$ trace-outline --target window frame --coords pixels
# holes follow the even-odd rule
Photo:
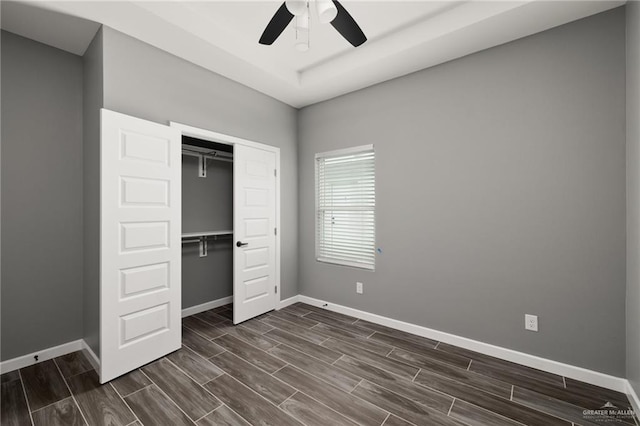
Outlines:
[[[315,258],[317,262],[334,265],[351,267],[369,271],[375,271],[376,257],[376,202],[374,197],[374,204],[372,209],[373,215],[373,239],[372,254],[373,264],[335,258],[324,257],[320,256],[320,221],[319,190],[320,186],[319,165],[321,159],[341,157],[369,152],[373,153],[374,167],[374,183],[373,188],[375,197],[376,191],[375,175],[376,165],[375,146],[371,144],[329,151],[315,154],[314,163],[314,192],[315,204],[314,217],[315,225]]]

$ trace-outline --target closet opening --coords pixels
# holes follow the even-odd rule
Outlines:
[[[280,217],[280,148],[179,123],[171,122],[169,126],[180,132],[182,155],[182,194],[181,199],[182,223],[182,306],[190,315],[233,302],[233,308],[225,314],[235,325],[280,307],[281,246]]]
[[[201,305],[216,300],[224,300],[230,303],[233,295],[233,158],[234,146],[187,136],[182,136],[182,308]],[[234,320],[230,315],[229,320]]]

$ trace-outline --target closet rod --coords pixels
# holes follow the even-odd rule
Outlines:
[[[233,162],[233,155],[222,151],[214,151],[216,150],[211,151],[203,152],[182,148],[182,154],[197,157],[203,157],[209,159],[229,162]]]
[[[182,240],[182,244],[198,243],[202,241],[203,239],[207,239],[213,237],[215,241],[216,240],[220,237],[224,237],[222,235],[220,236],[208,236],[199,238],[185,239]]]
[[[215,236],[230,235],[234,234],[232,230],[224,230],[220,231],[207,231],[187,233],[182,234],[182,238],[185,239],[197,238],[202,237]]]

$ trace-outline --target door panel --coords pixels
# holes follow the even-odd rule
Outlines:
[[[101,168],[101,264],[100,381],[104,383],[180,348],[181,344],[181,203],[181,137],[177,129],[102,109]]]
[[[276,300],[276,239],[275,235],[276,219],[276,153],[238,144],[234,148],[234,235],[236,242],[246,244],[240,247],[234,244],[234,324],[239,323],[274,309]]]

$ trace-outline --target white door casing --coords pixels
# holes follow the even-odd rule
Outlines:
[[[276,205],[277,201],[276,182],[276,152],[236,144],[234,148],[234,290],[233,323],[237,324],[274,309],[276,305],[277,278],[276,259]]]
[[[180,348],[181,339],[181,135],[177,129],[102,109],[101,114],[101,192],[100,351],[100,382],[104,383]]]
[[[239,315],[233,319],[236,324],[273,309],[277,309],[280,301],[281,251],[280,210],[280,148],[220,133],[171,121],[170,126],[180,131],[182,135],[234,146],[234,272],[234,315]],[[270,275],[271,284],[266,291],[270,291],[271,295],[267,294],[263,297],[247,300],[242,280],[252,273],[259,272],[260,268],[256,265],[255,269],[243,272],[245,268],[240,262],[240,255],[245,256],[246,248],[241,249],[236,247],[235,243],[247,236],[241,228],[243,217],[237,213],[243,210],[238,209],[239,175],[241,169],[238,163],[243,161],[247,152],[253,152],[258,154],[265,152],[275,158],[275,167],[267,166],[278,170],[274,179],[274,189],[269,197],[273,201],[275,210],[275,220],[272,231],[278,230],[274,240],[270,240],[268,244],[275,256],[269,258],[275,265],[262,268],[263,273],[266,269]],[[257,247],[257,240],[251,245],[246,247]],[[270,176],[274,176],[272,170]],[[254,175],[252,179],[258,178]],[[255,259],[247,259],[251,261]]]

